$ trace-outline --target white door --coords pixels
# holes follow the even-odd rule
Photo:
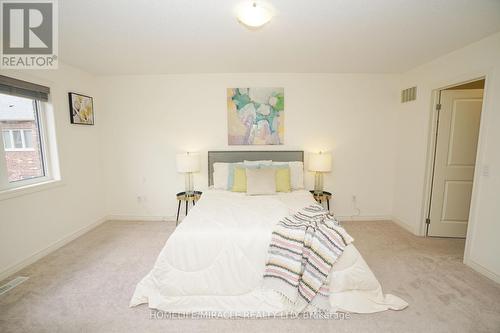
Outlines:
[[[431,202],[430,211],[430,223],[428,231],[428,236],[451,237],[466,237],[473,182],[482,103],[483,89],[474,89],[472,90],[445,90],[441,91],[439,118]]]

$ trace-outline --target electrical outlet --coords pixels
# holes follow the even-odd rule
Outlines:
[[[482,171],[482,175],[487,178],[487,176],[488,178],[490,174],[490,170],[489,165],[485,165],[487,164],[483,165]]]
[[[358,195],[354,194],[352,196],[352,207],[355,213],[353,216],[360,216],[361,212],[361,211],[358,207],[357,200],[357,196]]]

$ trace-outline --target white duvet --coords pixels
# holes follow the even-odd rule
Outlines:
[[[294,310],[278,294],[261,288],[262,278],[273,227],[280,219],[313,202],[311,194],[304,190],[266,196],[248,196],[244,194],[215,190],[209,190],[204,192],[200,200],[167,241],[151,271],[138,284],[129,305],[134,306],[147,302],[149,307],[169,312],[186,313],[210,311],[229,313],[236,315],[263,314],[278,314]],[[384,295],[379,283],[354,245],[350,244],[332,268],[329,280],[331,294],[330,302],[334,310],[362,313],[371,313],[389,309],[398,310],[405,308],[408,304],[394,295]]]

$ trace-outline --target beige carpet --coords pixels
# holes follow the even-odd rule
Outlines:
[[[107,222],[15,275],[29,275],[29,280],[0,297],[0,332],[270,332],[500,332],[500,286],[461,264],[465,241],[452,239],[427,239],[415,237],[391,222],[349,222],[344,224],[355,239],[356,245],[380,281],[385,291],[402,297],[411,305],[401,312],[389,311],[375,314],[353,315],[349,320],[245,319],[228,320],[218,319],[196,319],[150,320],[150,310],[145,306],[129,309],[128,303],[136,284],[150,269],[165,241],[174,228],[174,224],[170,222]]]

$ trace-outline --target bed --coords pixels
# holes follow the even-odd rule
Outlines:
[[[304,189],[273,195],[248,196],[247,194],[209,188],[188,215],[168,239],[151,271],[139,282],[131,299],[130,307],[145,303],[151,308],[174,313],[219,312],[236,316],[261,315],[277,315],[295,311],[292,305],[275,292],[262,288],[262,279],[273,228],[280,219],[314,202],[312,195]],[[399,310],[406,307],[407,303],[396,296],[383,294],[379,283],[352,242],[345,249],[341,257],[336,261],[328,278],[330,293],[329,299],[332,310],[359,313],[372,313],[390,309]],[[244,159],[251,160],[271,159],[275,161],[303,161],[303,151],[257,152],[248,152],[209,152],[209,185],[213,185],[213,165],[217,162],[238,162]]]

